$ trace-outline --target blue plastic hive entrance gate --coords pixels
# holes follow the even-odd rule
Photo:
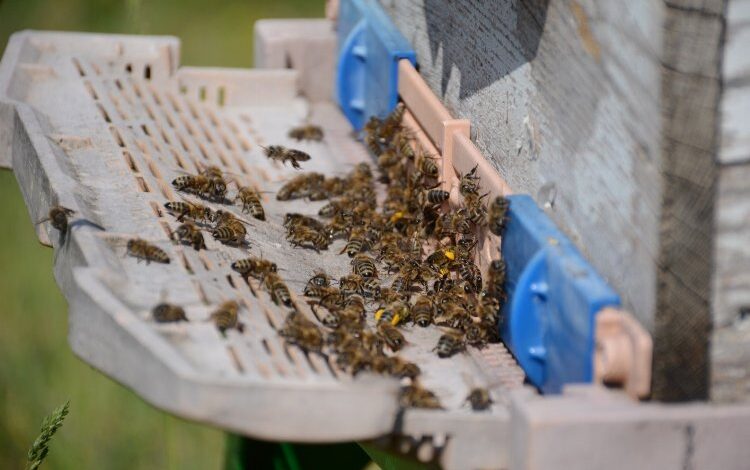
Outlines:
[[[524,370],[530,382],[546,393],[558,393],[564,384],[592,382],[593,376],[594,332],[596,315],[603,307],[620,305],[619,297],[584,259],[579,252],[528,195],[511,196],[509,221],[503,236],[502,254],[507,264],[506,288],[509,300],[503,308],[505,321],[501,328],[501,336]],[[338,20],[339,49],[336,88],[338,101],[344,113],[357,131],[372,116],[385,117],[398,103],[398,60],[406,58],[415,64],[415,52],[375,0],[342,0]]]
[[[339,46],[336,89],[338,102],[346,116],[356,130],[360,130],[370,116],[384,117],[396,106],[398,99],[398,61],[405,58],[415,64],[415,53],[405,38],[395,27],[382,9],[375,0],[351,0],[341,2],[338,18],[338,26]]]

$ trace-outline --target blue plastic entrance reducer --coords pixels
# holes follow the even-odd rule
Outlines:
[[[398,61],[405,58],[416,64],[415,54],[409,43],[395,27],[378,3],[374,0],[343,0],[340,5],[337,28],[339,41],[336,92],[338,101],[345,115],[356,130],[360,130],[368,119],[372,116],[384,117],[391,112],[398,102]]]

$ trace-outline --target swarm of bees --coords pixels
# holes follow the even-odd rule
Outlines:
[[[404,389],[401,399],[403,406],[441,408],[438,397],[418,384],[419,367],[400,358],[396,353],[408,345],[401,329],[405,324],[425,328],[433,325],[443,330],[433,350],[439,358],[447,358],[462,352],[469,346],[480,348],[491,342],[497,342],[501,307],[505,300],[505,262],[499,258],[492,261],[485,274],[476,263],[476,247],[479,234],[486,230],[500,236],[507,222],[508,200],[499,195],[487,205],[476,168],[460,177],[459,192],[463,200],[459,208],[452,209],[448,203],[450,193],[440,188],[439,171],[434,158],[411,146],[411,135],[401,124],[404,109],[401,105],[385,119],[371,118],[365,126],[364,141],[377,158],[378,175],[366,164],[358,165],[343,177],[330,177],[317,173],[300,174],[289,181],[277,192],[277,200],[306,199],[329,201],[317,212],[320,219],[292,212],[286,215],[287,240],[296,247],[324,250],[337,238],[347,241],[340,253],[351,258],[351,273],[335,281],[322,271],[314,273],[303,290],[321,325],[300,320],[301,314],[292,314],[282,334],[289,342],[304,346],[306,350],[321,351],[318,338],[325,336],[325,350],[336,356],[337,365],[353,374],[368,371],[412,378],[411,385]],[[487,409],[492,404],[486,389],[473,389],[467,400],[475,410]],[[376,195],[376,182],[386,184],[386,199],[379,206]],[[369,325],[366,304],[377,304],[372,315],[373,329]],[[389,286],[381,276],[392,277]]]

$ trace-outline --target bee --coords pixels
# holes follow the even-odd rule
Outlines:
[[[378,324],[378,332],[390,349],[394,352],[399,351],[404,345],[406,341],[402,333],[394,326],[387,322],[382,322]]]
[[[487,220],[490,231],[494,234],[500,236],[504,230],[507,219],[507,213],[511,202],[506,198],[502,196],[497,196],[490,204],[487,217]]]
[[[198,227],[193,222],[187,221],[179,226],[175,231],[176,240],[182,243],[186,243],[191,246],[196,250],[207,249],[203,235]]]
[[[481,227],[486,225],[487,223],[488,214],[487,209],[482,202],[481,199],[487,195],[479,196],[475,194],[467,194],[464,198],[466,218],[476,225]]]
[[[364,298],[360,295],[356,294],[351,295],[347,296],[343,303],[344,308],[347,309],[358,312],[361,317],[365,314],[365,302]]]
[[[317,125],[309,124],[304,125],[292,128],[288,133],[289,137],[298,141],[307,140],[319,142],[323,139],[324,135],[323,129]]]
[[[237,301],[226,301],[210,314],[210,318],[222,335],[229,329],[236,329],[242,333],[244,330],[244,325],[238,321],[238,312],[240,307]]]
[[[227,189],[226,181],[220,176],[208,176],[204,174],[196,175],[183,175],[176,178],[171,183],[176,190],[192,193],[204,198],[223,201],[225,197]]]
[[[349,238],[347,243],[339,254],[346,252],[349,257],[352,258],[360,252],[367,251],[369,247],[361,231],[353,231]]]
[[[329,244],[329,239],[323,232],[315,230],[305,226],[298,225],[290,227],[287,234],[287,239],[293,246],[298,247],[311,248],[318,252],[327,249]]]
[[[236,245],[242,245],[245,241],[245,236],[247,231],[243,223],[238,220],[231,220],[227,222],[219,225],[212,231],[212,236],[217,240],[225,244]]]
[[[250,213],[253,217],[259,220],[265,220],[265,214],[263,206],[262,206],[258,192],[253,187],[240,187],[237,194],[235,201],[239,200],[243,205],[242,211],[246,213]]]
[[[126,247],[128,255],[144,260],[149,264],[151,261],[165,264],[170,264],[170,259],[166,252],[157,246],[156,246],[145,240],[138,238],[128,240]]]
[[[446,275],[447,276],[442,276],[435,280],[433,284],[433,292],[436,293],[442,292],[446,292],[451,290],[455,284],[454,278],[453,279]]]
[[[209,165],[204,167],[199,172],[199,174],[211,178],[223,178],[223,174],[221,169],[215,165]]]
[[[313,286],[319,288],[329,287],[331,284],[331,280],[330,276],[323,271],[316,271],[312,277],[307,281],[307,286]]]
[[[419,160],[419,169],[422,174],[430,178],[435,179],[439,177],[439,169],[437,165],[436,160],[430,156],[422,154]]]
[[[410,318],[410,307],[408,303],[400,300],[392,302],[384,307],[382,306],[374,312],[375,320],[379,323],[388,323],[394,326]]]
[[[448,191],[437,189],[430,189],[423,193],[422,194],[427,203],[421,205],[427,205],[428,202],[431,205],[436,206],[441,204],[449,199],[450,195]]]
[[[487,292],[488,296],[495,298],[499,303],[505,300],[506,296],[504,287],[506,278],[506,266],[505,261],[501,258],[492,261],[488,267]]]
[[[439,304],[436,308],[436,314],[433,320],[436,325],[452,328],[454,329],[461,328],[470,321],[470,317],[466,308],[458,302],[453,300],[453,295],[450,295],[447,302]]]
[[[353,272],[365,278],[370,278],[377,277],[377,271],[374,259],[369,256],[362,254],[358,254],[352,259],[351,264],[353,268]]]
[[[416,364],[401,359],[397,355],[390,358],[388,373],[395,377],[402,378],[409,378],[413,380],[422,373],[420,369]]]
[[[37,222],[37,225],[50,220],[52,227],[63,233],[67,232],[68,224],[68,218],[75,213],[75,211],[60,205],[56,205],[51,207],[48,213],[47,217]]]
[[[293,304],[290,293],[286,285],[278,274],[271,272],[264,275],[264,285],[270,294],[273,302],[278,305],[280,303],[288,307],[292,307]]]
[[[467,259],[459,263],[458,272],[461,278],[466,282],[465,287],[468,293],[477,293],[481,292],[483,284],[482,274],[480,270],[473,261]]]
[[[356,274],[352,274],[340,278],[339,283],[339,287],[342,293],[346,296],[358,293],[362,293],[362,289],[363,279],[360,275]]]
[[[341,368],[349,371],[349,373],[355,376],[360,372],[369,369],[372,363],[371,353],[364,348],[356,346],[346,348],[340,352],[337,358],[337,365]]]
[[[283,185],[278,191],[276,197],[280,201],[284,201],[306,197],[312,193],[320,189],[325,180],[325,176],[322,174],[314,172],[299,175],[293,178]]]
[[[179,306],[167,303],[161,303],[152,308],[152,315],[155,321],[159,323],[163,323],[184,321],[188,321],[184,309]]]
[[[440,402],[435,393],[416,384],[412,384],[402,388],[400,392],[399,401],[400,406],[404,408],[415,408],[438,409],[442,409]]]
[[[459,331],[446,332],[440,337],[436,346],[433,350],[437,351],[437,355],[441,358],[448,358],[459,352],[462,352],[465,348],[465,339],[463,334]]]
[[[425,263],[429,266],[436,272],[440,272],[441,268],[450,268],[457,259],[457,251],[453,246],[436,250],[425,259]]]
[[[289,162],[294,169],[301,169],[299,162],[310,161],[310,155],[300,150],[292,149],[279,145],[273,145],[268,147],[264,147],[264,152],[269,159],[277,161],[283,164]]]
[[[466,174],[461,176],[459,184],[459,191],[461,195],[465,197],[471,194],[478,194],[479,190],[479,176],[476,175],[478,164],[470,172]]]
[[[434,314],[434,308],[433,301],[428,297],[424,295],[420,295],[416,300],[411,310],[414,323],[421,327],[428,327],[432,322]]]
[[[306,351],[317,352],[321,352],[324,342],[323,334],[318,326],[295,310],[288,315],[279,333],[286,341],[297,346]]]
[[[323,325],[329,328],[335,329],[338,328],[341,322],[341,317],[337,310],[329,310],[320,320]]]
[[[276,264],[268,260],[262,258],[250,257],[234,261],[230,267],[244,277],[253,277],[257,279],[262,279],[269,273],[276,273],[278,268]]]
[[[366,297],[373,298],[379,298],[381,294],[381,288],[380,284],[376,278],[364,278],[362,283],[361,290],[362,295]]]
[[[316,231],[322,231],[326,228],[321,222],[311,217],[302,214],[296,213],[286,213],[284,221],[283,226],[289,230],[292,227],[298,226],[302,226],[310,228]]]
[[[395,151],[391,149],[387,149],[379,154],[377,161],[378,167],[383,169],[392,167],[398,164],[401,160],[401,155]]]
[[[489,409],[493,403],[489,392],[486,388],[478,387],[472,389],[467,397],[465,401],[470,404],[472,410],[477,411],[483,411]]]
[[[490,335],[487,329],[481,324],[471,323],[466,327],[465,332],[465,337],[466,343],[475,347],[480,348],[484,347],[488,342],[490,338]]]
[[[410,141],[412,135],[401,127],[395,134],[391,143],[391,147],[398,155],[411,161],[415,158],[415,153]]]
[[[169,201],[163,205],[170,213],[177,216],[177,220],[181,222],[187,217],[193,219],[194,221],[205,222],[213,220],[215,216],[214,212],[209,208],[200,204],[184,201]]]
[[[378,133],[381,138],[386,141],[394,139],[397,133],[401,132],[403,128],[402,123],[405,110],[405,107],[403,103],[399,103],[390,114],[383,119],[378,129]]]

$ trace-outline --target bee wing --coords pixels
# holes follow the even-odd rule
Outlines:
[[[307,161],[311,159],[311,156],[307,153],[303,151],[295,149],[291,149],[288,151],[290,156],[294,158],[294,160],[301,161]]]
[[[35,225],[38,225],[51,220],[49,216],[48,216],[44,218],[35,223]]]

